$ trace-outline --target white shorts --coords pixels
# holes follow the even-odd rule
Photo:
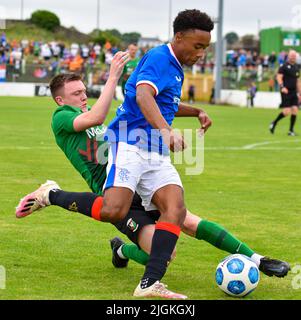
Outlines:
[[[119,141],[116,152],[114,146],[110,146],[107,169],[107,178],[104,186],[104,190],[113,187],[124,187],[138,193],[142,199],[142,204],[146,211],[155,210],[157,209],[155,205],[151,203],[152,198],[155,192],[161,188],[168,185],[178,185],[183,189],[182,183],[178,173],[174,166],[171,163],[170,156],[160,155],[155,152],[149,152],[132,145],[121,142]]]

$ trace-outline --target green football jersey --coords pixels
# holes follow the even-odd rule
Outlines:
[[[56,142],[77,171],[81,174],[93,192],[102,195],[102,188],[106,179],[106,172],[108,149],[108,145],[103,139],[104,132],[106,131],[106,127],[102,125],[91,128],[81,132],[77,132],[74,130],[73,123],[76,117],[83,113],[81,109],[66,105],[57,108],[52,117],[52,129],[55,136]]]
[[[128,61],[126,65],[124,67],[123,72],[121,76],[121,85],[124,90],[124,88],[126,83],[129,77],[135,69],[137,66],[139,62],[139,60],[140,59],[136,58],[135,59]]]

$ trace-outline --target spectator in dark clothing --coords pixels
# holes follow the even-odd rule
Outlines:
[[[277,60],[276,53],[274,52],[272,52],[268,59],[269,65],[270,68],[273,69],[275,68],[275,65]]]
[[[189,103],[192,104],[195,102],[195,87],[194,85],[190,85],[189,87],[188,94]]]
[[[257,88],[255,83],[253,81],[248,88],[247,93],[247,107],[252,107],[253,109],[254,105],[254,99],[255,97],[257,92]]]

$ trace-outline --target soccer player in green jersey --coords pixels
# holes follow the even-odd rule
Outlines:
[[[128,47],[128,51],[130,58],[130,59],[126,64],[124,67],[123,74],[122,72],[121,79],[121,86],[123,95],[125,96],[125,86],[128,79],[137,66],[139,62],[139,58],[136,57],[138,49],[137,45],[135,44],[130,44]]]
[[[106,176],[106,165],[98,165],[97,156],[98,150],[104,142],[100,140],[107,128],[102,125],[103,119],[97,121],[97,117],[91,116],[91,127],[89,127],[88,120],[82,118],[94,109],[86,105],[87,101],[85,100],[82,106],[63,105],[58,107],[54,113],[52,119],[52,128],[55,138],[57,144],[62,150],[78,172],[79,172],[88,184],[91,190],[96,193],[101,191],[100,186],[105,182]],[[85,96],[85,87],[79,75],[64,75],[55,79],[52,83],[53,87],[60,85],[61,81],[65,81],[65,90],[69,90],[68,86],[73,86],[70,90],[74,90],[76,96],[83,94]],[[83,119],[88,124],[80,124]],[[104,107],[102,110],[105,118]]]
[[[17,218],[24,217],[49,205],[57,205],[70,211],[78,212],[100,221],[100,208],[102,201],[102,188],[106,178],[107,150],[107,144],[102,139],[105,129],[102,125],[114,94],[116,79],[110,77],[101,97],[91,109],[87,104],[87,98],[85,94],[85,87],[79,76],[72,74],[55,76],[50,86],[55,100],[59,105],[53,115],[52,122],[52,128],[58,145],[75,168],[83,177],[88,184],[93,193],[77,193],[63,191],[55,182],[49,181],[38,189],[21,200],[16,211]],[[155,229],[155,224],[160,214],[158,211],[145,212],[141,204],[141,199],[135,195],[131,208],[126,218],[114,226],[136,244],[125,244],[117,237],[111,240],[111,244],[113,255],[112,261],[115,267],[119,268],[126,267],[130,259],[145,265],[149,258],[152,237]],[[258,265],[260,270],[270,276],[282,277],[286,275],[290,266],[285,262],[267,258],[256,253],[245,244],[234,236],[223,227],[216,223],[202,219],[188,211],[182,229],[186,234],[199,240],[203,240],[222,250],[232,253],[240,253],[248,256]],[[202,110],[182,104],[179,115],[193,116],[203,121],[204,115]],[[173,297],[172,292],[168,291],[168,296],[165,291],[160,297]],[[112,64],[113,71],[116,63],[117,56]],[[120,61],[126,57],[119,54]],[[174,251],[172,258],[176,255]]]

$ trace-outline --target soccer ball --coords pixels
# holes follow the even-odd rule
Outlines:
[[[256,264],[248,257],[244,255],[240,254],[235,254],[227,257],[220,262],[217,267],[215,276],[218,287],[223,291],[229,295],[236,297],[243,297],[249,294],[254,291],[257,286],[259,282],[260,276],[258,268]]]

